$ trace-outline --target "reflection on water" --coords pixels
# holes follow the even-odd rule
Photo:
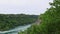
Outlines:
[[[0,34],[18,34],[18,32],[23,31],[25,30],[31,26],[31,24],[23,26],[21,26],[14,28],[16,29],[10,29],[12,30],[0,32]]]

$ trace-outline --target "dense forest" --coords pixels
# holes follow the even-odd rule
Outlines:
[[[37,20],[38,16],[39,15],[31,15],[19,14],[0,14],[0,31],[5,31],[16,27],[19,26],[25,25],[33,23]]]
[[[40,18],[39,18],[41,21],[40,25],[38,25],[36,24],[31,26],[31,27],[24,31],[19,32],[19,34],[60,34],[60,0],[53,0],[53,3],[50,3],[51,7],[48,9],[47,9],[45,13],[40,15]]]

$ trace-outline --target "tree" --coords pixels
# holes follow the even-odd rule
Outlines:
[[[53,3],[50,3],[51,7],[52,8],[47,9],[47,11],[43,14],[40,15],[40,20],[42,21],[40,25],[39,26],[35,25],[34,27],[34,25],[28,29],[27,30],[26,32],[29,34],[60,34],[60,0],[53,0]]]

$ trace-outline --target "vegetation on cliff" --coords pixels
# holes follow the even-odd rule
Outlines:
[[[39,15],[31,15],[19,14],[0,14],[0,31],[3,31],[11,29],[16,27],[19,26],[30,24],[35,22],[38,16]]]
[[[50,3],[51,7],[52,8],[47,9],[47,11],[43,14],[41,14],[39,20],[40,18],[41,22],[40,25],[33,25],[25,31],[23,32],[18,33],[21,34],[60,34],[60,0],[53,0],[53,3]]]

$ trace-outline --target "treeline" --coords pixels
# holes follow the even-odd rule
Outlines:
[[[25,25],[33,23],[37,20],[38,16],[39,15],[31,15],[19,14],[0,14],[0,31],[5,31],[16,27],[19,26]]]
[[[21,34],[60,34],[60,0],[53,0],[53,3],[50,3],[51,7],[52,8],[47,9],[47,11],[43,14],[41,14],[39,20],[40,18],[41,22],[40,25],[33,25],[25,31],[23,32],[18,33]]]

